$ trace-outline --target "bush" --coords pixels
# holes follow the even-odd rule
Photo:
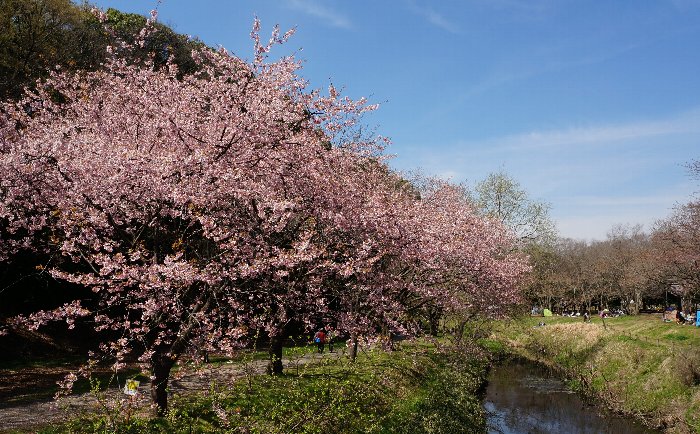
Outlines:
[[[689,387],[700,385],[700,351],[694,350],[690,352],[678,354],[675,360],[675,371],[679,377],[683,385]]]
[[[386,424],[387,432],[406,434],[423,433],[442,434],[484,432],[486,428],[484,415],[478,395],[478,391],[484,380],[485,366],[475,360],[458,353],[444,353],[431,355],[431,367],[425,376],[419,392],[414,395],[413,399],[405,402],[405,407],[396,413],[395,419],[388,419]]]

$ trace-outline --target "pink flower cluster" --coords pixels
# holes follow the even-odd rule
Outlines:
[[[292,35],[275,29],[268,44],[261,45],[257,20],[252,34],[257,55],[251,64],[229,54],[205,49],[192,54],[202,69],[192,76],[178,77],[175,68],[156,69],[133,66],[115,54],[105,70],[80,74],[59,73],[19,104],[0,108],[0,226],[0,260],[10,260],[20,249],[45,250],[63,258],[49,266],[53,277],[93,289],[97,302],[87,307],[78,300],[51,311],[37,313],[23,320],[33,327],[58,318],[72,324],[79,317],[91,316],[97,330],[118,330],[123,338],[101,348],[118,359],[137,349],[144,363],[164,355],[173,358],[198,349],[232,351],[257,331],[277,336],[291,320],[314,328],[322,321],[332,321],[340,332],[369,337],[382,325],[409,332],[412,312],[428,304],[447,310],[498,313],[501,307],[517,300],[518,279],[527,271],[525,259],[512,251],[513,239],[500,224],[477,216],[460,188],[436,181],[425,182],[419,190],[388,168],[381,155],[385,138],[357,136],[360,115],[376,108],[364,99],[352,100],[331,86],[327,95],[307,88],[307,83],[297,75],[300,63],[291,57],[265,64],[268,51]]]

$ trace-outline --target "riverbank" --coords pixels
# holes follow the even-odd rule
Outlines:
[[[465,354],[450,346],[436,346],[429,342],[403,343],[394,352],[363,350],[354,364],[342,355],[320,357],[312,362],[294,365],[294,359],[285,360],[286,375],[272,377],[256,373],[238,378],[226,384],[214,381],[201,392],[177,393],[171,400],[171,412],[164,418],[149,417],[145,409],[123,407],[97,410],[57,426],[38,428],[40,433],[147,432],[164,433],[179,432],[320,433],[349,433],[484,432],[485,421],[480,399],[488,364],[483,358]]]
[[[700,433],[700,330],[694,327],[662,322],[659,315],[642,315],[635,317],[607,318],[604,325],[600,318],[596,318],[590,323],[585,323],[579,318],[525,318],[515,321],[498,323],[494,327],[492,338],[502,346],[502,350],[556,368],[568,379],[569,386],[602,403],[610,409],[645,421],[648,425],[662,429],[669,433]],[[547,325],[537,326],[543,320]]]

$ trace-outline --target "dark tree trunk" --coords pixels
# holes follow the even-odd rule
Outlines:
[[[635,291],[634,296],[635,298],[633,299],[634,303],[630,304],[627,305],[629,305],[629,309],[628,310],[630,315],[638,315],[639,313],[640,308],[642,300],[642,298],[641,291]]]
[[[168,355],[155,353],[152,357],[151,364],[152,371],[151,388],[151,397],[155,405],[158,416],[164,416],[167,412],[167,407],[168,403],[167,398],[167,389],[170,371],[175,361],[170,357]]]
[[[687,294],[685,294],[681,296],[681,304],[680,308],[682,312],[686,313],[690,313],[691,311],[691,297]]]
[[[167,413],[168,405],[167,389],[170,372],[175,363],[187,346],[190,338],[197,324],[195,315],[191,315],[189,320],[182,325],[179,329],[178,336],[170,346],[163,344],[155,348],[151,360],[152,375],[151,384],[151,396],[153,401],[156,406],[158,416],[163,416]],[[211,302],[212,298],[207,297],[199,302],[191,311],[192,314],[205,311],[207,310]],[[154,254],[154,261],[156,257]]]
[[[462,319],[458,324],[456,330],[456,334],[457,340],[461,342],[464,338],[466,327],[468,323],[467,319]]]
[[[273,336],[270,338],[269,357],[268,372],[272,375],[281,375],[283,372],[282,354],[283,352],[283,339],[279,336]]]
[[[357,337],[353,335],[352,334],[350,341],[349,356],[352,362],[354,363],[356,359],[358,350],[358,344]]]
[[[436,337],[438,336],[439,326],[439,321],[441,316],[439,311],[436,309],[430,309],[428,314],[429,322],[429,331],[431,336]]]

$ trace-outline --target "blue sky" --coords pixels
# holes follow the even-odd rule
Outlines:
[[[550,203],[561,236],[585,239],[603,239],[614,224],[644,224],[646,228],[669,214],[674,204],[687,202],[700,186],[685,170],[684,164],[700,157],[700,0],[446,0],[438,1],[404,0],[229,0],[163,0],[159,7],[159,20],[210,45],[221,45],[242,58],[252,58],[251,26],[254,16],[261,18],[264,36],[277,23],[285,30],[296,26],[297,34],[276,52],[281,55],[299,51],[298,57],[305,60],[302,74],[314,87],[341,86],[352,97],[367,96],[382,107],[366,119],[367,124],[394,141],[388,152],[397,156],[390,163],[397,170],[421,169],[425,173],[473,183],[501,169],[515,178],[534,198]],[[96,5],[145,14],[157,4],[154,0],[97,0]]]

